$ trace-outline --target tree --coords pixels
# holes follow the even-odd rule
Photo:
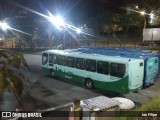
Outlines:
[[[114,36],[119,32],[124,33],[125,36],[128,36],[129,33],[133,34],[135,33],[141,35],[144,27],[146,23],[148,27],[150,25],[149,20],[150,14],[152,10],[157,11],[160,7],[160,1],[158,0],[153,1],[147,0],[127,0],[123,1],[113,0],[99,0],[99,3],[100,1],[102,7],[101,7],[100,11],[101,15],[99,16],[98,17],[99,21],[98,22],[100,27],[99,27],[103,33],[111,34]],[[137,13],[141,11],[144,11],[149,14],[145,14],[143,17],[140,13]],[[160,19],[158,22],[160,23]],[[117,3],[118,1],[118,4],[114,4]],[[135,7],[138,6],[138,8]],[[129,8],[130,10],[127,9]],[[159,13],[160,15],[160,12]]]
[[[20,96],[23,90],[24,82],[22,81],[26,81],[29,82],[25,77],[23,74],[15,72],[15,69],[19,69],[21,65],[25,66],[28,70],[30,70],[28,65],[26,61],[23,56],[23,54],[17,51],[2,51],[1,49],[0,54],[0,93],[3,89],[7,89],[6,88],[10,91],[12,91],[19,103],[21,104],[18,98],[18,96]]]
[[[102,34],[111,35],[112,35],[112,37],[119,41],[120,41],[116,34],[118,32],[122,31],[122,28],[120,24],[119,14],[115,13],[117,12],[110,11],[106,11],[102,13],[98,16],[99,30],[100,30]]]
[[[144,23],[146,18],[143,18],[145,17],[141,15],[134,12],[129,13],[128,14],[126,13],[121,15],[120,20],[120,25],[123,29],[124,32],[127,37],[128,33],[128,31],[129,31],[131,27],[132,31],[132,32],[136,32],[137,33],[141,32],[141,34],[144,26]]]

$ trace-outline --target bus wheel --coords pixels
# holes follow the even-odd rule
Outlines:
[[[93,81],[90,79],[86,79],[85,82],[85,86],[90,89],[93,89],[94,87]]]
[[[50,76],[52,76],[53,78],[57,75],[55,75],[55,71],[54,70],[50,70]]]

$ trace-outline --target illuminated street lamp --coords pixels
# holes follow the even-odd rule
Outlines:
[[[60,16],[54,16],[50,13],[48,14],[50,15],[49,19],[51,22],[52,23],[56,26],[55,27],[63,32],[63,44],[65,48],[65,42],[66,34],[64,26],[65,28],[65,24],[63,18]]]
[[[7,28],[8,30],[10,27],[7,23],[3,22],[0,22],[0,29],[1,29],[6,32],[5,34],[6,34],[7,37]]]
[[[64,26],[64,22],[62,17],[58,16],[56,16],[53,20],[54,23],[57,28],[60,28]]]
[[[141,11],[140,14],[143,15],[145,14],[145,11]]]
[[[0,22],[0,26],[3,31],[5,31],[10,28],[8,24],[4,22]]]
[[[137,5],[134,7],[137,9],[139,9],[139,6]]]
[[[141,8],[140,10],[138,5],[137,5],[134,7],[140,11],[141,12],[137,12],[139,13],[143,16],[144,20],[144,30],[146,27],[146,20],[145,13],[146,15],[145,11],[141,11]]]
[[[144,12],[146,11],[140,11],[139,13],[143,16],[144,20],[144,30],[146,27],[146,19],[145,15],[148,14]],[[137,6],[136,8],[140,10]]]
[[[64,26],[64,21],[62,17],[60,16],[53,16],[53,15],[49,18],[51,22],[55,25],[57,29],[62,29],[60,28]]]

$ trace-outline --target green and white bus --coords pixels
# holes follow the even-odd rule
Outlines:
[[[131,92],[137,91],[142,88],[143,81],[144,67],[144,61],[140,59],[122,58],[124,57],[114,56],[110,56],[102,55],[77,52],[73,50],[47,50],[42,52],[42,70],[45,74],[46,75],[52,75],[52,77],[58,76],[59,77],[66,78],[73,81],[83,84],[87,87],[91,89],[95,87],[101,89],[109,91],[121,93],[123,94]]]

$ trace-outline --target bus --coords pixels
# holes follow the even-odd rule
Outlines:
[[[124,94],[132,92],[137,91],[142,88],[143,83],[144,67],[144,61],[140,59],[125,58],[121,57],[102,55],[79,52],[75,50],[45,50],[47,51],[42,51],[42,71],[43,71],[45,75],[50,75],[53,77],[57,76],[62,78],[66,78],[73,81],[83,84],[88,88],[90,89],[94,88],[98,88],[104,90]]]
[[[104,55],[115,56],[119,56],[127,58],[135,58],[144,60],[144,69],[143,86],[144,88],[149,86],[153,84],[154,82],[158,80],[160,66],[159,68],[159,62],[160,62],[159,60],[160,56],[157,56],[160,54],[152,54],[152,51],[148,50],[137,49],[121,48],[110,48],[100,47],[88,46],[84,46],[76,50],[84,53],[94,53]]]

